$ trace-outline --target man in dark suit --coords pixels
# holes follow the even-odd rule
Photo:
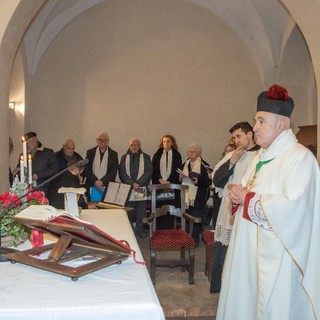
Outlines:
[[[65,141],[62,148],[59,151],[55,152],[59,166],[59,171],[61,171],[69,166],[67,164],[74,160],[79,160],[79,161],[83,159],[81,155],[79,153],[75,152],[75,143],[73,139],[68,138]]]
[[[53,150],[44,146],[38,139],[36,132],[29,132],[24,134],[24,138],[27,144],[27,152],[31,155],[32,161],[32,180],[33,188],[41,184],[46,180],[55,175],[58,171],[58,163]],[[46,184],[39,189],[44,192],[47,197],[47,193],[49,184]],[[18,162],[17,169],[19,169],[19,164]],[[17,170],[15,171],[21,171]]]
[[[49,186],[48,192],[48,196],[49,204],[54,207],[58,209],[65,209],[64,197],[64,193],[58,193],[58,191],[61,187],[70,188],[81,188],[80,182],[80,178],[82,173],[86,165],[80,164],[78,160],[74,159],[69,162],[68,170],[63,173],[55,179],[52,180]],[[88,207],[82,195],[78,202],[79,206],[85,209]]]
[[[90,193],[90,188],[94,186],[101,192],[104,186],[105,186],[111,181],[115,181],[119,165],[118,156],[117,152],[116,152],[109,147],[109,137],[108,133],[104,132],[100,132],[97,136],[96,140],[97,146],[93,148],[88,150],[86,157],[89,161],[88,165],[87,165],[85,170],[86,182],[86,187],[89,195]]]

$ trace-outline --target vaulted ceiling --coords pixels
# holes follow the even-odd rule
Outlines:
[[[278,68],[281,64],[282,54],[291,33],[295,27],[295,23],[282,3],[276,0],[225,0],[221,1],[213,0],[173,0],[182,3],[189,3],[195,6],[199,6],[213,13],[236,31],[248,48],[265,81],[274,77],[274,73],[277,72]],[[26,49],[27,67],[27,72],[31,75],[35,74],[40,61],[50,44],[59,34],[60,31],[81,14],[93,7],[109,0],[48,0],[31,25],[24,38],[24,44]]]

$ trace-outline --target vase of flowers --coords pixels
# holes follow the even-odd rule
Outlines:
[[[42,191],[37,191],[31,192],[24,197],[22,196],[31,191],[23,180],[22,182],[16,179],[13,183],[12,187],[9,192],[6,192],[0,195],[0,225],[1,247],[7,247],[16,246],[25,241],[30,237],[31,231],[28,227],[25,226],[13,219],[16,214],[30,205],[39,204],[49,204],[47,199]],[[23,197],[20,199],[18,198]]]

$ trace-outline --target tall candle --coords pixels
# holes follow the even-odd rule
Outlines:
[[[23,182],[25,177],[24,176],[24,159],[22,154],[20,157],[20,181]]]
[[[30,186],[32,183],[32,163],[31,154],[29,154],[28,157],[28,182]]]
[[[23,153],[24,167],[27,167],[27,145],[26,141],[24,137],[22,137],[23,149]]]

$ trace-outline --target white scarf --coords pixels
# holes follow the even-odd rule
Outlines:
[[[144,171],[144,159],[142,151],[140,154],[139,163],[139,169],[138,171],[137,180],[143,175]],[[125,166],[127,175],[132,179],[131,175],[130,174],[130,154],[128,154],[126,155]]]
[[[106,174],[108,165],[108,149],[106,150],[102,159],[102,161],[100,161],[100,151],[98,147],[97,146],[93,163],[93,172],[95,175],[99,180]]]
[[[189,187],[186,192],[186,208],[189,208],[189,206],[194,206],[195,198],[196,198],[197,192],[198,187],[194,185],[188,175],[189,173],[188,167],[190,162],[189,158],[185,163],[184,167],[183,168],[183,172],[187,177],[182,180],[182,184],[184,185],[188,185]],[[195,162],[193,162],[193,167],[191,171],[197,173],[201,174],[201,158],[197,158]]]
[[[168,180],[169,177],[171,173],[172,163],[172,150],[169,150],[168,153],[168,163],[167,161],[166,152],[163,148],[163,152],[160,159],[160,173],[163,180]]]

